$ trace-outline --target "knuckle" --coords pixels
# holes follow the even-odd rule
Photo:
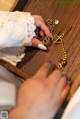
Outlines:
[[[39,16],[39,18],[43,19],[42,16]]]
[[[43,67],[44,67],[44,69],[50,68],[51,67],[51,63],[47,62],[48,63],[45,63]]]
[[[44,21],[43,17],[41,16],[37,17],[42,21]]]
[[[61,75],[62,74],[60,70],[59,69],[55,69],[54,73],[59,74],[57,75]]]
[[[51,88],[47,82],[45,82],[44,87],[46,92],[49,94],[51,93]]]

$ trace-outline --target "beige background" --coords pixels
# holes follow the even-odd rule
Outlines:
[[[0,0],[0,10],[3,10],[6,11],[4,10],[8,11],[13,9],[16,5],[19,0]]]

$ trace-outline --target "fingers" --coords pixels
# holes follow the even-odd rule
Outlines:
[[[63,102],[66,97],[70,89],[70,85],[69,87],[68,83],[62,92],[61,97],[61,98]]]
[[[47,47],[45,46],[44,45],[42,42],[35,38],[33,38],[31,42],[32,42],[32,46],[37,47],[40,49],[45,50],[47,50]]]
[[[43,18],[41,16],[37,15],[33,15],[34,18],[37,19],[42,20],[44,22]]]
[[[41,29],[40,34],[40,36],[44,36],[44,33]]]
[[[52,38],[52,35],[49,30],[44,21],[42,17],[37,15],[33,15],[35,22],[36,27],[39,27],[40,29],[40,36],[44,36],[45,33],[48,37]],[[35,38],[33,38],[32,41],[32,46],[37,47],[43,50],[47,50],[47,49],[42,42]],[[36,34],[38,34],[37,32]]]
[[[36,74],[37,79],[43,80],[44,79],[45,80],[48,76],[51,71],[52,67],[52,63],[50,61],[46,63],[39,69],[39,70]]]
[[[67,84],[67,80],[65,76],[63,75],[58,82],[57,87],[59,87],[59,91],[62,92],[62,91]]]
[[[47,82],[48,83],[50,88],[52,89],[54,85],[58,84],[57,83],[60,79],[62,75],[61,71],[60,70],[56,70],[48,77]]]
[[[43,19],[41,16],[33,16],[35,20],[35,24],[36,26],[41,28],[41,29],[48,37],[52,38],[52,34],[50,32]]]
[[[48,28],[44,22],[40,21],[37,21],[36,19],[36,26],[41,28],[42,32],[43,30],[44,32],[47,36],[51,38],[52,36]]]
[[[62,92],[68,84],[67,81],[66,77],[62,74],[60,70],[56,70],[49,76],[48,77],[46,81],[50,90],[51,90],[52,93],[55,86],[56,91],[60,94],[62,94]],[[67,93],[68,92],[64,91],[65,95],[63,94],[64,95],[63,98],[64,100],[64,98]]]

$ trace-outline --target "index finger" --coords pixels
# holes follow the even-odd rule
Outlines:
[[[36,79],[43,80],[44,79],[45,80],[48,76],[52,69],[52,64],[50,60],[49,62],[47,62],[44,64],[43,65],[38,71],[35,76],[38,78]]]
[[[46,25],[43,21],[39,20],[36,24],[38,28],[39,26],[43,32],[44,30],[44,32],[48,37],[52,38],[52,33],[51,35],[50,31]]]

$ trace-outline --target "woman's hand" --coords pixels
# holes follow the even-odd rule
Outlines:
[[[42,17],[37,15],[33,15],[34,19],[35,19],[35,23],[36,27],[39,27],[40,29],[40,34],[38,35],[43,36],[45,34],[50,38],[52,38],[52,35],[49,30],[44,21]],[[32,46],[38,47],[39,48],[43,50],[47,50],[47,46],[46,48],[43,43],[39,40],[37,38],[33,38],[32,41]]]
[[[30,79],[26,80],[20,89],[18,93],[17,106],[11,111],[9,115],[9,119],[52,119],[55,115],[59,109],[67,95],[70,87],[69,86],[67,83],[67,80],[65,76],[58,70],[54,70],[56,71],[52,72],[52,63],[50,62],[46,63],[45,63],[34,76]]]

